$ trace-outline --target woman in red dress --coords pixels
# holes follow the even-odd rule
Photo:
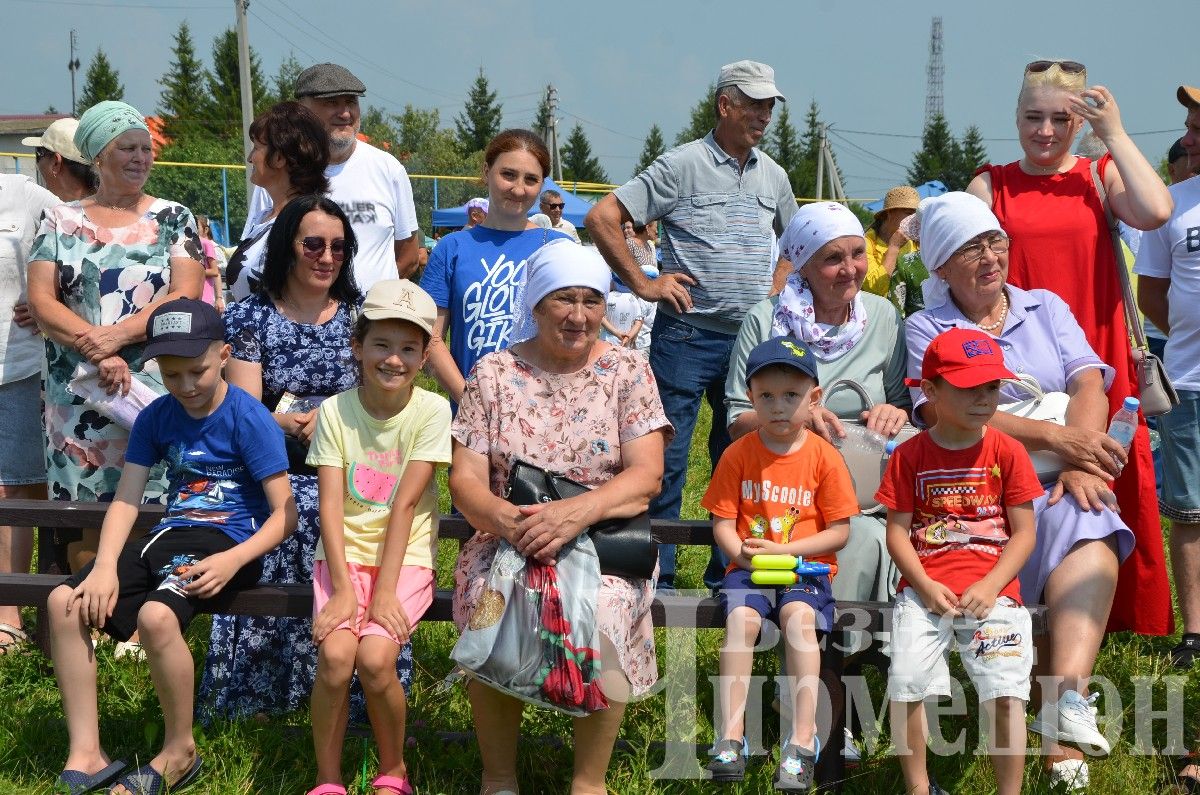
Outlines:
[[[1134,228],[1149,230],[1164,224],[1172,212],[1172,201],[1165,185],[1125,132],[1113,94],[1103,86],[1087,87],[1085,67],[1072,61],[1035,61],[1027,66],[1018,102],[1016,122],[1023,156],[1018,162],[983,168],[967,189],[989,204],[1011,237],[1009,281],[1024,289],[1048,288],[1067,302],[1097,354],[1117,371],[1108,394],[1111,414],[1128,395],[1139,395],[1114,254],[1101,200],[1092,180],[1090,160],[1072,155],[1070,147],[1086,121],[1110,150],[1097,164],[1114,215]],[[1148,433],[1143,419],[1127,461],[1112,487],[1123,518],[1138,539],[1133,554],[1118,568],[1115,549],[1101,540],[1077,545],[1060,566],[1078,571],[1077,610],[1050,617],[1051,670],[1077,669],[1090,675],[1107,619],[1107,631],[1127,630],[1160,636],[1174,631]],[[1084,472],[1064,471],[1063,482],[1096,478]],[[1064,749],[1050,758],[1083,758],[1077,751]],[[1096,440],[1082,438],[1080,444],[1098,447]]]

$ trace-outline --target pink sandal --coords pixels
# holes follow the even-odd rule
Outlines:
[[[347,795],[347,790],[345,786],[339,784],[327,783],[319,784],[314,788],[306,793],[306,795]]]
[[[407,777],[403,778],[385,775],[378,775],[371,783],[371,788],[387,790],[398,795],[412,795],[413,789],[408,780]]]

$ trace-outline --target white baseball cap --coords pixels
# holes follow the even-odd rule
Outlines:
[[[67,117],[56,120],[50,124],[40,136],[27,137],[22,139],[22,144],[27,147],[36,148],[40,147],[59,154],[65,158],[84,165],[91,165],[75,145],[73,139],[79,124],[77,119]]]

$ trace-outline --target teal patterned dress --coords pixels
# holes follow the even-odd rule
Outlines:
[[[62,204],[46,211],[28,261],[46,260],[56,263],[55,283],[60,302],[91,325],[112,325],[138,312],[169,292],[171,258],[191,258],[202,263],[202,251],[193,214],[185,206],[157,198],[135,223],[117,229],[97,225],[87,217],[79,201]],[[51,500],[112,501],[121,474],[129,432],[88,406],[66,388],[78,365],[87,360],[75,350],[47,338],[44,378],[47,476]],[[165,392],[154,360],[141,364],[141,344],[128,346],[119,352],[137,378],[161,394]],[[148,496],[156,489],[150,484]]]

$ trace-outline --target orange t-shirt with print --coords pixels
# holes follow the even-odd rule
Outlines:
[[[779,543],[812,536],[825,529],[828,525],[860,513],[850,475],[840,454],[825,440],[808,431],[799,450],[786,455],[778,455],[767,448],[755,431],[733,442],[721,457],[701,505],[718,518],[735,519],[739,538],[761,537]],[[812,557],[812,561],[829,563],[832,576],[837,572],[836,553]],[[737,563],[729,563],[726,574],[738,568]]]

